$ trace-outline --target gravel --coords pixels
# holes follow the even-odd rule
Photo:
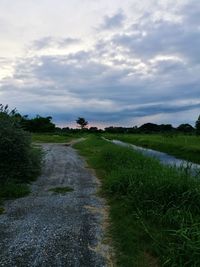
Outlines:
[[[0,216],[0,266],[17,267],[53,266],[82,267],[96,267],[111,266],[108,261],[110,251],[110,247],[104,243],[105,234],[105,230],[103,226],[105,223],[105,202],[96,194],[99,186],[98,180],[86,166],[85,162],[72,147],[68,147],[61,144],[42,144],[44,155],[44,165],[42,175],[31,185],[32,193],[27,197],[5,202],[5,208],[6,212]],[[48,190],[57,187],[64,187],[66,186],[72,187],[74,191],[63,194],[57,194]]]

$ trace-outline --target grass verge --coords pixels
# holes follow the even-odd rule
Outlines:
[[[71,141],[72,140],[83,136],[83,134],[45,134],[33,133],[32,136],[32,142],[51,143],[66,143]]]
[[[74,145],[87,159],[90,166],[95,169],[102,180],[102,192],[107,198],[110,204],[111,232],[116,250],[118,266],[128,267],[133,266],[141,267],[148,266],[154,266],[179,267],[186,266],[191,267],[200,265],[200,181],[189,176],[186,172],[182,172],[170,167],[163,166],[157,160],[146,157],[128,148],[120,147],[106,142],[96,137],[90,137],[85,141]]]
[[[109,139],[115,139],[123,141],[129,143],[141,146],[146,148],[150,148],[173,155],[179,158],[183,159],[196,163],[200,163],[200,137],[198,136],[178,135],[144,134],[106,134],[105,137]]]
[[[28,172],[25,173],[29,174],[21,179],[17,177],[14,179],[10,179],[7,176],[7,180],[1,182],[0,185],[0,214],[4,213],[4,208],[2,207],[3,203],[5,200],[19,198],[27,196],[30,192],[29,183],[32,181],[36,180],[40,173],[41,173],[42,153],[41,149],[37,147],[32,147],[30,153],[29,167]],[[24,166],[25,170],[27,167],[25,164]]]

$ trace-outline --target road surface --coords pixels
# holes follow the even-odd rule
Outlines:
[[[104,200],[99,197],[97,193],[99,185],[98,180],[86,166],[85,162],[72,147],[61,144],[41,144],[45,154],[44,165],[42,175],[31,186],[32,192],[29,196],[22,198],[5,202],[5,208],[6,212],[0,216],[0,266],[16,267],[58,267],[62,266],[73,267],[94,267],[113,266],[110,257],[111,248],[104,242],[105,236],[106,212]],[[48,190],[57,187],[64,187],[66,186],[72,187],[74,191],[63,194],[57,194]]]

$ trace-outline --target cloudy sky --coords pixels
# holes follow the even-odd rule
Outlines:
[[[200,1],[196,0],[131,0],[72,0],[0,0],[0,103],[9,105],[11,109],[15,107],[23,114],[28,114],[32,116],[38,114],[45,116],[52,115],[54,122],[61,126],[72,125],[78,116],[84,116],[94,126],[120,125],[127,126],[140,125],[146,122],[179,124],[187,122],[193,124],[200,113]]]

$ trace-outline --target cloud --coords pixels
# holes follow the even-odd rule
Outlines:
[[[123,12],[124,11],[120,10],[118,12],[111,16],[105,16],[104,18],[104,22],[101,24],[100,29],[107,30],[112,30],[114,28],[118,28],[122,26],[126,18],[126,17]]]
[[[166,119],[162,122],[177,124],[184,121],[185,115],[185,122],[194,123],[197,117],[197,113],[200,107],[200,64],[198,51],[200,46],[200,23],[197,10],[200,11],[200,5],[192,0],[192,4],[185,5],[178,7],[170,13],[168,8],[161,14],[156,11],[150,12],[132,20],[121,10],[111,16],[104,17],[104,22],[98,30],[92,42],[87,40],[88,45],[82,47],[83,38],[47,36],[34,41],[28,55],[16,59],[15,65],[12,63],[12,75],[4,75],[0,82],[0,102],[5,103],[9,100],[9,105],[16,107],[25,114],[53,115],[57,123],[63,124],[75,120],[77,116],[85,116],[87,120],[100,123],[120,125],[133,125],[137,122],[146,122],[152,119],[161,123],[162,117]],[[78,51],[65,50],[63,54],[58,54],[60,48],[79,45]],[[7,59],[1,58],[0,63],[7,65]],[[48,49],[53,47],[58,49],[50,53]]]
[[[37,50],[39,50],[51,47],[55,47],[62,48],[71,45],[78,44],[82,41],[78,38],[73,38],[69,37],[65,38],[57,38],[50,36],[48,36],[34,41],[32,47]]]

